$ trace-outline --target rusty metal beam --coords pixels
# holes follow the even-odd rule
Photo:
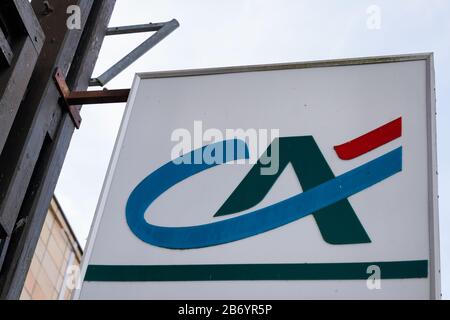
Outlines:
[[[116,103],[127,102],[128,97],[131,89],[100,90],[90,91],[70,91],[70,90],[64,78],[60,69],[57,69],[54,76],[55,81],[62,98],[67,106],[74,105],[100,104],[109,103]]]
[[[71,91],[68,86],[61,70],[57,68],[54,75],[55,83],[61,96],[61,103],[63,106],[69,113],[77,129],[79,129],[81,124],[81,116],[79,112],[80,105],[114,103],[127,102],[130,91],[130,89],[109,90],[85,91]]]
[[[67,99],[67,103],[70,105],[78,105],[95,104],[116,103],[127,102],[130,91],[130,89],[119,89],[115,90],[110,90],[88,91],[77,91],[71,92]]]

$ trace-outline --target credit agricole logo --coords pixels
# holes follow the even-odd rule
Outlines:
[[[191,249],[215,246],[240,240],[264,233],[288,224],[309,215],[313,216],[324,241],[334,245],[370,243],[371,240],[350,203],[348,198],[402,171],[402,146],[343,174],[335,176],[317,144],[313,136],[276,137],[271,144],[245,177],[217,211],[210,214],[215,217],[231,216],[230,218],[207,224],[183,227],[170,227],[154,225],[146,221],[144,215],[152,203],[161,195],[173,186],[199,173],[221,164],[249,158],[248,147],[243,140],[235,139],[226,140],[199,148],[167,163],[146,177],[131,193],[126,204],[126,222],[136,237],[151,245],[169,249]],[[400,137],[402,133],[402,119],[398,118],[352,140],[334,147],[335,152],[341,161],[354,159]],[[303,190],[300,194],[277,203],[242,215],[232,216],[238,213],[251,209],[263,200],[288,164],[292,165]],[[267,164],[266,159],[276,151],[278,158],[276,174],[264,174],[264,168]],[[203,161],[199,163],[191,160],[205,153],[213,155],[222,161]]]

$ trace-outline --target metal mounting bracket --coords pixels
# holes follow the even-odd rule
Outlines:
[[[139,25],[127,26],[108,28],[106,32],[106,36],[145,32],[155,32],[153,35],[132,51],[100,76],[96,78],[91,79],[89,83],[90,86],[100,86],[102,87],[123,71],[133,63],[179,27],[179,22],[175,19],[170,21],[161,23],[154,23]]]
[[[54,74],[54,80],[61,97],[60,104],[68,111],[73,122],[76,128],[79,129],[81,124],[82,119],[80,113],[81,105],[92,104],[117,103],[127,102],[130,91],[130,89],[107,90],[89,91],[71,91],[68,86],[61,70],[57,68]]]

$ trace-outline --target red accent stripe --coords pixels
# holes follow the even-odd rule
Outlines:
[[[384,125],[351,141],[334,147],[334,148],[337,153],[339,158],[343,160],[351,160],[392,141],[402,136],[402,119],[401,117]]]

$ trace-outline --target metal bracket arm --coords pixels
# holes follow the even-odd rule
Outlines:
[[[61,103],[69,113],[76,128],[79,129],[81,124],[82,119],[79,112],[82,105],[93,104],[116,103],[127,102],[130,91],[130,89],[107,90],[89,91],[71,91],[68,86],[61,70],[57,68],[54,74],[54,79],[58,90],[61,95]]]
[[[156,32],[127,55],[106,71],[101,75],[90,80],[90,86],[104,86],[138,59],[155,46],[180,26],[176,18],[170,21],[161,23],[153,23],[141,25],[127,26],[109,28],[105,31],[107,36],[145,32]]]

